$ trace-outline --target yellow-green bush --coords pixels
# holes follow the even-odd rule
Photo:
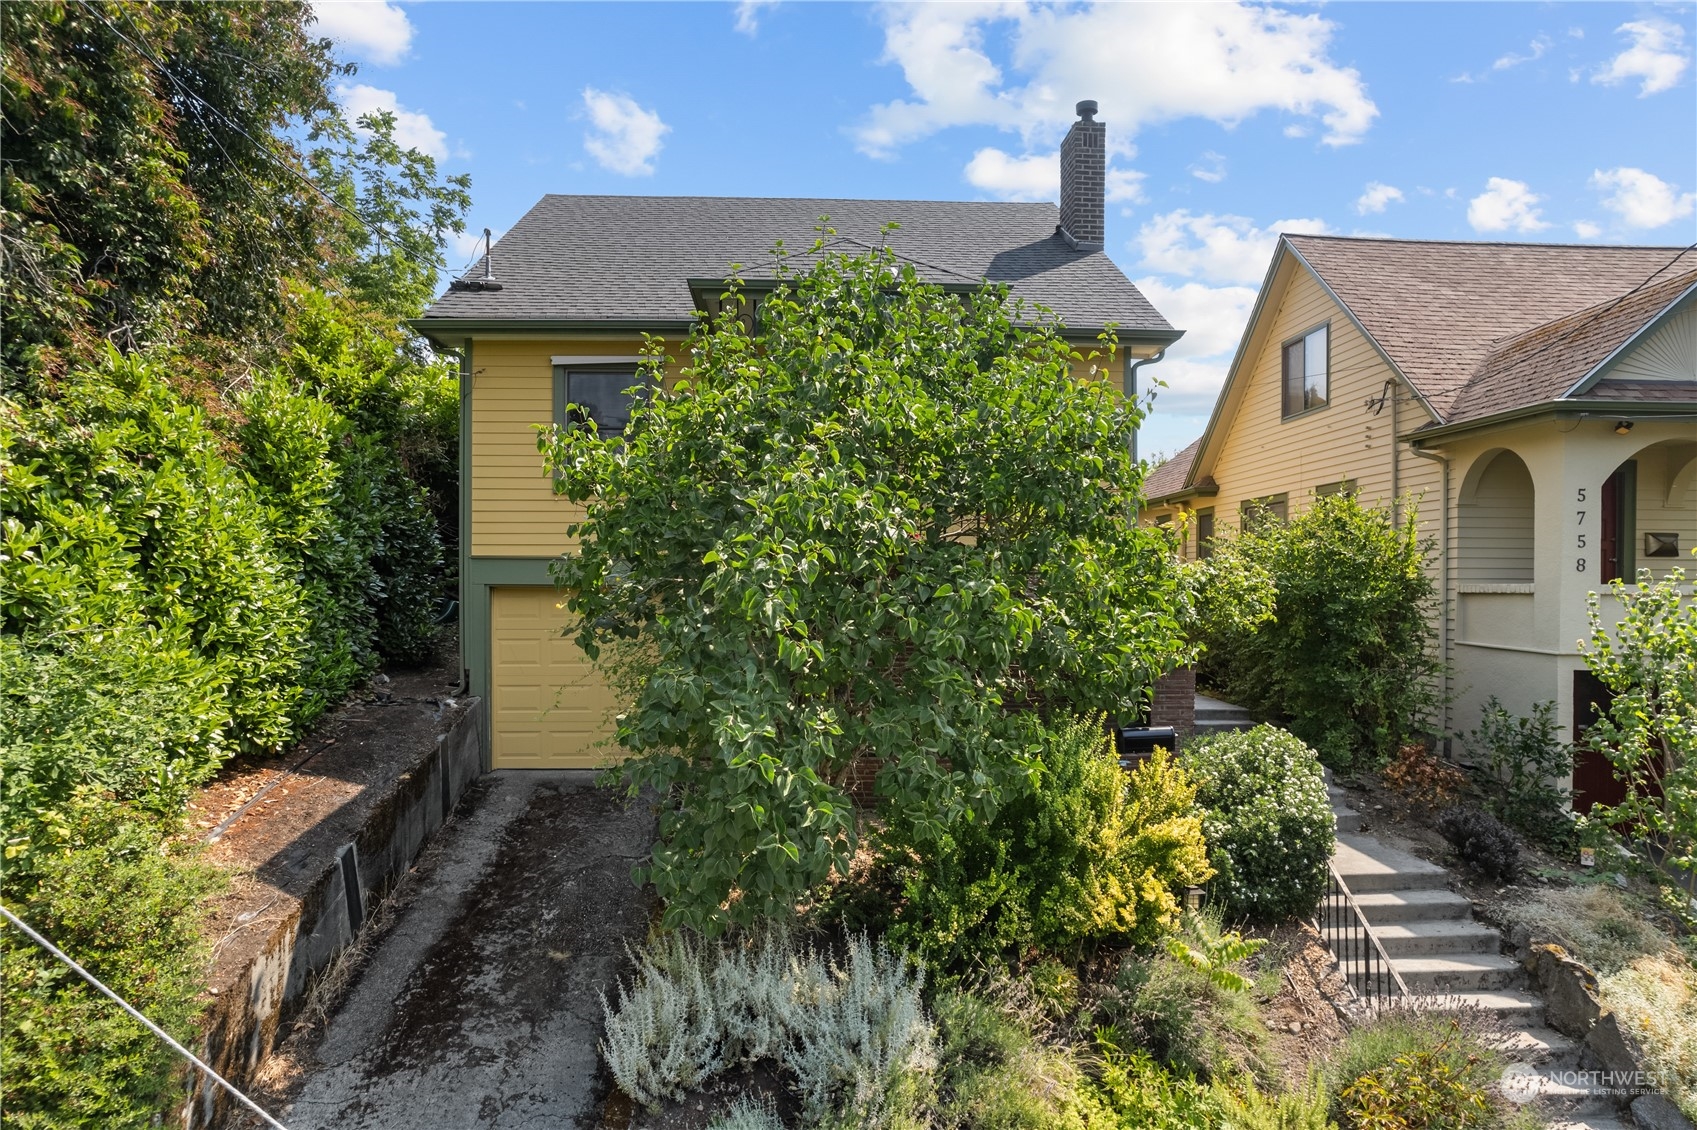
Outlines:
[[[1176,892],[1210,876],[1191,779],[1162,751],[1145,761],[1128,777],[1122,771],[1097,720],[1083,719],[1046,731],[1030,791],[1010,801],[992,820],[959,820],[939,841],[920,843],[907,826],[894,822],[881,850],[901,893],[889,924],[889,938],[945,969],[991,958],[1016,959],[1035,953],[1074,957],[1093,942],[1149,943],[1176,926],[1180,910]]]

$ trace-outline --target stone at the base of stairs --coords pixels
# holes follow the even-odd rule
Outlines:
[[[1334,867],[1352,894],[1397,890],[1443,888],[1448,874],[1443,867],[1387,845],[1370,836],[1340,835],[1337,839],[1333,861]]]
[[[1630,1108],[1634,1119],[1643,1130],[1693,1130],[1693,1124],[1671,1100],[1660,1094],[1639,1095],[1632,1102]]]

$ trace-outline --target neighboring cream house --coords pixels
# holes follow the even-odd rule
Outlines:
[[[737,264],[752,294],[771,284],[774,243],[804,252],[824,216],[836,234],[830,246],[853,253],[885,242],[928,281],[960,289],[1005,282],[1015,297],[1050,307],[1086,353],[1104,327],[1115,324],[1123,351],[1110,374],[1081,361],[1079,376],[1132,381],[1136,362],[1154,357],[1180,336],[1103,253],[1105,134],[1092,103],[1080,103],[1081,115],[1061,147],[1061,204],[740,198],[544,196],[494,247],[488,263],[480,262],[413,324],[439,348],[459,354],[461,365],[461,646],[469,690],[489,700],[489,750],[493,768],[579,767],[604,763],[616,700],[572,640],[561,635],[567,621],[551,583],[549,562],[572,547],[566,529],[583,511],[555,495],[537,449],[537,426],[563,421],[565,404],[586,405],[604,434],[622,428],[644,333],[680,344],[700,311],[711,310]]]
[[[1577,647],[1587,630],[1587,597],[1613,578],[1692,565],[1697,536],[1697,252],[1691,249],[1437,242],[1285,235],[1280,241],[1204,436],[1149,476],[1145,520],[1184,530],[1184,553],[1205,553],[1208,536],[1236,525],[1252,505],[1286,518],[1323,493],[1344,490],[1399,514],[1415,506],[1421,531],[1434,540],[1441,601],[1436,635],[1449,666],[1444,733],[1461,734],[1477,724],[1484,699],[1494,694],[1513,712],[1527,714],[1535,702],[1552,701],[1567,736],[1588,724],[1590,704],[1601,697]],[[1582,756],[1574,782],[1580,807],[1609,795],[1609,777],[1596,758]],[[1618,614],[1605,594],[1604,615]]]

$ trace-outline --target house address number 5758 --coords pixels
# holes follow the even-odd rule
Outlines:
[[[1582,529],[1577,536],[1577,548],[1583,550],[1587,545],[1587,535]],[[1575,567],[1577,572],[1585,572],[1587,565],[1586,557],[1581,556],[1576,558]],[[1577,491],[1577,501],[1584,504],[1587,500],[1587,489],[1581,486]],[[1586,516],[1586,510],[1580,509],[1576,511],[1578,524],[1582,527]]]

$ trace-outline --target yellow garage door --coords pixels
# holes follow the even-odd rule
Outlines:
[[[609,741],[617,708],[613,694],[574,641],[560,634],[568,616],[558,605],[561,596],[550,587],[500,587],[491,590],[491,714],[492,764],[495,769],[585,768],[603,766],[613,759],[616,748]]]

